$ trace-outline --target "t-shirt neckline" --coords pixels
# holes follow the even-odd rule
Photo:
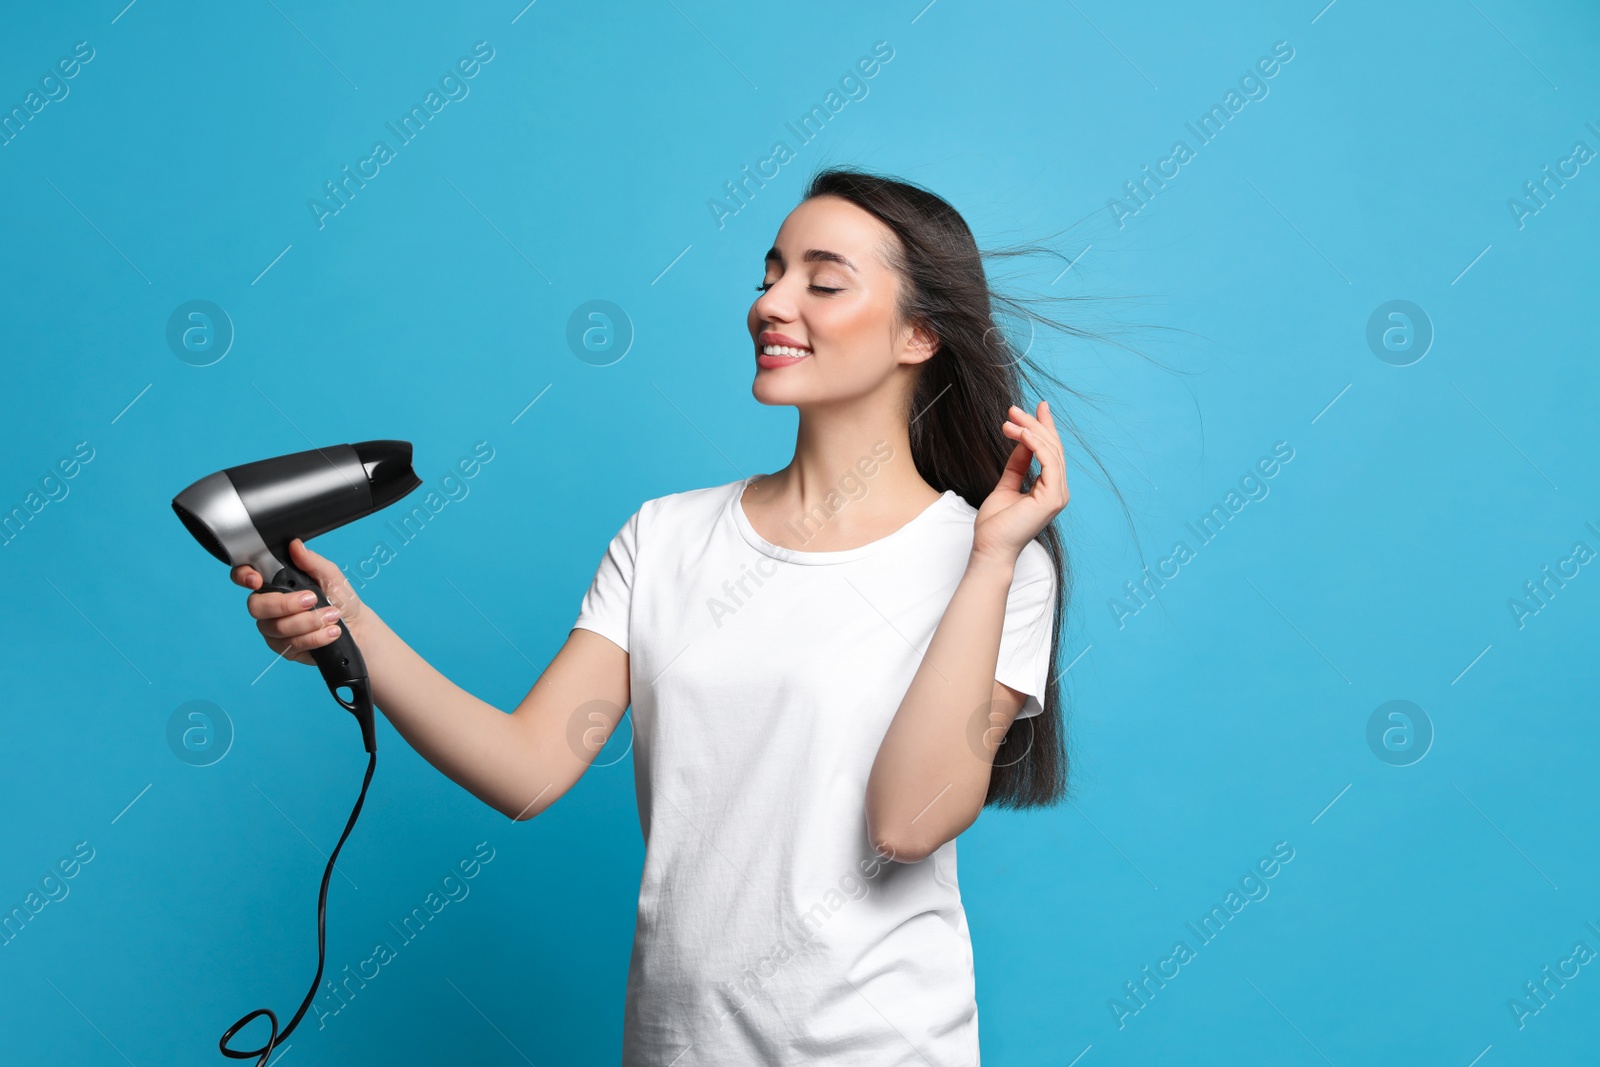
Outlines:
[[[900,527],[884,536],[854,548],[829,551],[809,551],[792,549],[774,544],[763,537],[755,530],[742,506],[743,492],[750,482],[763,475],[753,474],[731,484],[732,490],[727,505],[730,516],[743,538],[753,547],[764,554],[783,561],[807,565],[821,565],[847,562],[876,553],[903,540],[917,529],[926,524],[958,494],[953,490],[945,490],[940,497]]]

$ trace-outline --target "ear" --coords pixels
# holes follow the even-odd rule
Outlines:
[[[909,336],[903,346],[903,362],[910,364],[922,363],[933,357],[940,347],[938,338],[921,324],[916,324],[912,328]]]

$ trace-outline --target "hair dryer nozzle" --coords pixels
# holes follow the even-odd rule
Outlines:
[[[401,498],[422,484],[412,467],[412,446],[409,442],[397,440],[376,440],[356,443],[352,446],[368,477],[372,499],[372,510],[379,510]]]

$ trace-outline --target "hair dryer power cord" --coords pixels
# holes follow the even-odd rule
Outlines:
[[[269,1008],[259,1008],[241,1017],[222,1036],[219,1042],[220,1051],[226,1056],[235,1059],[258,1057],[255,1067],[263,1067],[280,1040],[287,1039],[302,1019],[318,991],[325,965],[325,926],[327,894],[332,873],[339,853],[354,826],[361,811],[376,765],[376,751],[371,753],[359,794],[342,833],[328,860],[321,882],[317,908],[318,958],[316,974],[300,1007],[280,1034],[277,1015]],[[231,1049],[228,1044],[240,1030],[261,1015],[267,1018],[272,1029],[265,1046],[252,1050]]]

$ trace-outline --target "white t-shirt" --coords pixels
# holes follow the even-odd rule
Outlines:
[[[771,544],[754,531],[740,501],[749,478],[647,500],[609,543],[574,625],[598,632],[629,652],[637,802],[646,848],[625,1006],[624,1067],[715,1067],[800,1064],[967,1067],[980,1063],[971,943],[957,882],[954,840],[915,864],[880,859],[866,835],[865,789],[876,752],[968,562],[976,510],[952,490],[896,531],[864,546],[837,551],[797,551]],[[1008,598],[995,678],[1029,696],[1021,715],[1038,714],[1049,670],[1056,578],[1044,545],[1035,539],[1021,552]]]

